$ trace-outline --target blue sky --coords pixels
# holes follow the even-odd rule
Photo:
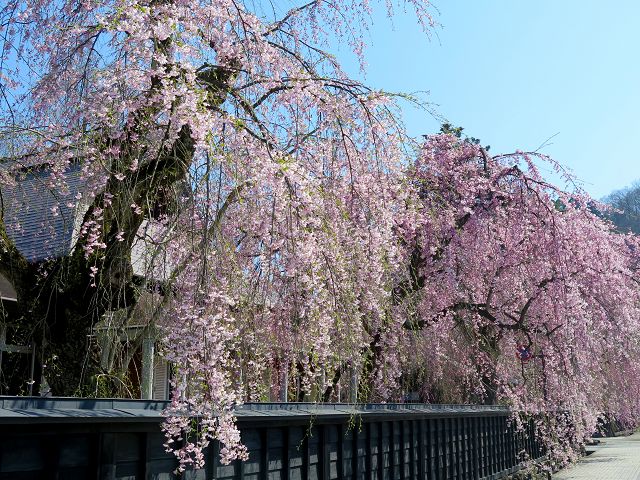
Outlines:
[[[640,138],[640,96],[636,94],[640,81],[640,3],[634,0],[606,2],[563,0],[434,0],[439,13],[436,17],[441,26],[427,39],[410,14],[396,16],[392,27],[382,12],[376,14],[369,40],[367,84],[375,88],[403,92],[429,91],[428,99],[439,113],[455,125],[463,126],[466,133],[490,145],[493,153],[536,149],[553,135],[552,143],[542,150],[572,170],[587,191],[597,198],[640,179],[640,153],[636,144]],[[410,132],[416,135],[438,131],[440,122],[421,112],[406,108],[405,113]],[[337,55],[345,58],[348,71],[357,73],[357,67],[344,50]]]

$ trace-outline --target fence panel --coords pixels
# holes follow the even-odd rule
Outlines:
[[[396,404],[377,405],[249,404],[237,411],[239,427],[249,454],[247,461],[221,465],[219,458],[220,446],[213,441],[206,453],[207,465],[205,469],[187,472],[181,478],[203,480],[370,480],[470,479],[499,478],[515,470],[524,452],[530,457],[542,456],[541,444],[533,436],[533,421],[525,422],[525,432],[518,431],[509,420],[509,410],[497,407]],[[72,399],[37,399],[0,397],[0,479],[38,479],[42,478],[120,480],[146,479],[161,480],[179,478],[173,473],[177,465],[174,455],[165,452],[164,437],[160,429],[164,402]]]

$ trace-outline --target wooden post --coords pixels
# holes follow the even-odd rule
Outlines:
[[[352,366],[351,369],[350,403],[356,404],[358,400],[358,374],[356,366]]]
[[[150,335],[146,334],[142,342],[142,368],[141,391],[141,399],[153,399],[153,386],[154,364],[154,350],[155,344],[154,340]]]
[[[31,346],[31,363],[30,368],[29,391],[29,396],[33,396],[33,386],[35,382],[34,377],[35,366],[36,346],[34,341]]]
[[[0,327],[0,377],[2,374],[2,364],[4,348],[6,344],[6,326],[7,325],[3,324]]]
[[[327,387],[326,384],[326,369],[323,367],[321,371],[320,384],[319,389],[318,387],[316,394],[312,398],[316,401],[322,402],[323,400],[324,393]]]
[[[282,362],[283,367],[281,379],[281,383],[280,402],[288,402],[288,366],[287,362]]]

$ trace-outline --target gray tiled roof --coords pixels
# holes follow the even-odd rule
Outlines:
[[[43,168],[32,170],[22,174],[16,181],[14,186],[0,186],[4,208],[4,220],[8,235],[15,243],[17,248],[30,263],[67,255],[71,250],[74,237],[74,227],[78,228],[86,207],[76,199],[77,193],[87,189],[82,181],[80,165],[74,164],[64,174],[64,189],[52,184],[50,170]],[[132,263],[134,274],[159,279],[165,279],[169,276],[166,263],[153,264],[153,260],[162,259],[165,254],[159,247],[147,241],[147,237],[152,236],[158,227],[153,221],[143,221],[137,238],[132,247]],[[0,292],[4,291],[0,283]]]
[[[19,176],[14,186],[2,186],[1,191],[4,208],[4,220],[8,235],[15,243],[18,249],[28,261],[34,262],[66,255],[70,251],[74,225],[77,200],[74,198],[81,186],[80,169],[78,165],[74,165],[65,172],[66,192],[58,186],[51,186],[51,172],[43,168],[27,172]]]

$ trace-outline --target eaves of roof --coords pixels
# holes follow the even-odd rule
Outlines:
[[[35,262],[58,257],[68,254],[71,248],[77,201],[75,197],[81,188],[80,165],[73,165],[64,173],[66,188],[53,184],[50,171],[44,168],[28,171],[19,175],[14,186],[3,186],[1,190],[4,212],[4,222],[8,235],[28,262]]]

